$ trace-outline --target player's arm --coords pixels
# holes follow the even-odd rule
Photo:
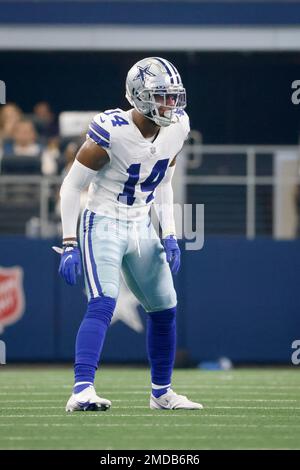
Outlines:
[[[109,161],[109,157],[106,151],[91,140],[89,138],[82,146],[77,153],[76,158],[70,170],[64,180],[60,190],[61,204],[61,213],[63,237],[63,248],[52,247],[61,254],[61,260],[59,268],[59,272],[69,285],[74,285],[76,282],[76,276],[81,273],[80,253],[79,252],[76,233],[77,229],[77,224],[80,208],[80,196],[82,191],[87,188],[99,170]]]
[[[172,180],[175,168],[176,156],[167,169],[166,173],[162,181],[156,189],[154,206],[159,220],[162,231],[162,238],[172,235],[176,236],[174,213],[173,204],[174,202],[172,184]]]
[[[159,220],[162,231],[162,242],[166,252],[167,260],[169,262],[171,269],[174,274],[177,274],[180,266],[180,250],[177,243],[174,213],[174,202],[172,184],[172,180],[175,168],[176,160],[176,156],[172,161],[167,170],[163,180],[156,190],[154,206]]]
[[[177,154],[169,166],[165,175],[160,185],[157,187],[155,200],[156,204],[155,208],[159,219],[162,230],[162,243],[165,249],[167,260],[169,262],[171,269],[174,274],[178,272],[180,265],[180,250],[177,242],[176,233],[174,213],[173,196],[172,184],[171,183],[175,168]],[[182,139],[182,143],[187,139],[190,131],[189,117],[184,111],[180,119],[180,125],[178,128],[178,137]]]
[[[77,224],[80,208],[80,195],[83,190],[87,188],[96,174],[109,160],[107,152],[101,147],[96,144],[88,138],[78,151],[75,160],[70,170],[64,180],[60,190],[61,204],[61,212],[63,236],[63,244],[77,240],[76,234]]]

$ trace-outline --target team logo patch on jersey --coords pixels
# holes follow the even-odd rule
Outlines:
[[[3,327],[15,323],[20,319],[24,312],[25,305],[23,285],[23,269],[19,267],[6,268],[0,267],[0,333],[5,328]]]

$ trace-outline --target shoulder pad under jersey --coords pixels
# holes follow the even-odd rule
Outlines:
[[[190,131],[190,123],[188,114],[183,110],[178,110],[176,113],[179,119],[180,126],[182,131],[183,139],[186,140]]]

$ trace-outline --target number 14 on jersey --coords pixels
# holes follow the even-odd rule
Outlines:
[[[169,159],[163,159],[157,161],[151,171],[150,175],[146,179],[146,180],[140,183],[140,187],[143,192],[150,192],[145,202],[148,203],[154,198],[153,193],[158,184],[162,181],[168,167]],[[127,180],[124,185],[123,192],[118,195],[118,200],[131,206],[134,204],[135,199],[135,188],[140,178],[140,173],[141,163],[136,163],[130,165],[127,170],[129,176]]]

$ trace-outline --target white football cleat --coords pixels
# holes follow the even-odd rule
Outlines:
[[[176,394],[171,388],[166,393],[162,395],[158,398],[154,397],[151,393],[150,402],[150,408],[153,409],[204,409],[202,404],[190,401],[186,396]]]
[[[75,394],[73,393],[67,403],[65,408],[67,412],[82,411],[104,411],[108,410],[111,406],[111,402],[107,399],[101,398],[97,395],[93,385],[89,385],[89,386],[79,393]]]

